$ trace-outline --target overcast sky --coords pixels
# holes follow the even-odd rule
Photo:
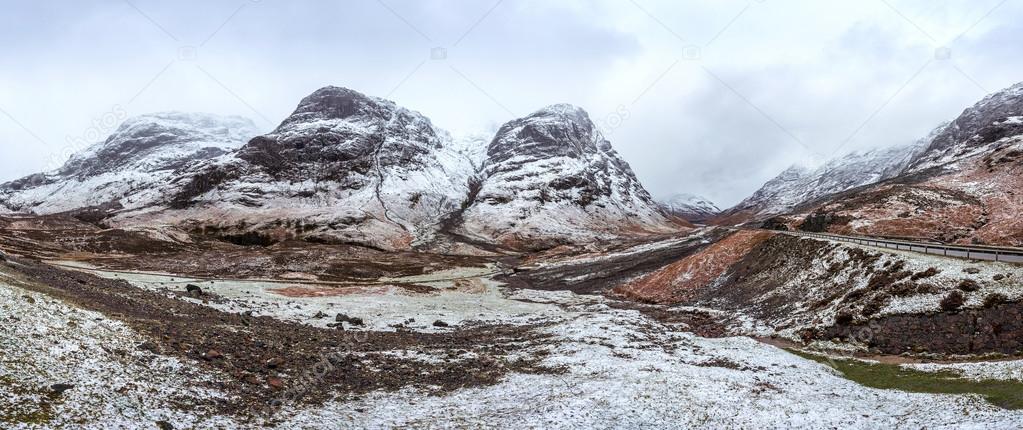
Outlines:
[[[855,2],[775,0],[476,0],[222,0],[153,1],[149,0],[3,0],[0,18],[0,182],[58,166],[86,140],[102,140],[122,117],[166,110],[197,111],[247,116],[267,132],[290,113],[301,98],[323,85],[344,86],[389,99],[429,116],[437,126],[454,131],[486,130],[550,104],[568,102],[585,108],[655,196],[679,192],[702,193],[723,207],[733,205],[792,163],[813,163],[850,150],[909,143],[987,94],[1023,80],[1023,1],[866,0]]]

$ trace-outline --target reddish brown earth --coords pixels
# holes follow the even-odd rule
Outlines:
[[[1017,144],[1004,144],[989,153],[962,160],[949,170],[934,170],[928,173],[871,186],[857,192],[840,196],[829,202],[817,206],[798,215],[803,220],[798,226],[804,230],[872,236],[917,238],[952,243],[1009,246],[1023,246],[1023,191],[1023,153]]]
[[[169,273],[208,279],[299,279],[329,282],[363,282],[385,277],[415,276],[457,267],[482,267],[494,259],[483,257],[416,252],[389,252],[360,246],[323,244],[298,241],[287,241],[264,246],[243,246],[215,238],[181,232],[163,233],[104,228],[64,215],[39,217],[0,217],[0,249],[12,254],[48,260],[70,260],[84,262],[111,270],[145,271]]]
[[[710,246],[705,249],[614,289],[613,294],[629,299],[652,303],[679,303],[689,300],[702,288],[706,286],[726,272],[730,267],[741,259],[751,250],[764,241],[772,237],[774,233],[759,231],[748,231],[743,230],[734,233]]]

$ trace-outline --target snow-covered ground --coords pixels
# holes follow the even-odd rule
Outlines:
[[[1006,361],[972,362],[956,363],[924,363],[904,364],[903,367],[922,371],[935,372],[951,371],[956,373],[967,379],[978,380],[994,380],[1023,381],[1023,360],[1008,360]]]
[[[186,297],[181,299],[208,305],[222,311],[234,313],[251,312],[255,315],[269,315],[282,320],[322,327],[335,322],[334,318],[338,313],[363,319],[366,330],[393,331],[399,326],[425,332],[448,331],[467,321],[489,323],[530,324],[562,313],[556,305],[534,303],[506,298],[506,292],[496,282],[480,276],[493,272],[493,268],[463,268],[436,272],[426,275],[381,280],[377,283],[344,285],[315,285],[296,283],[260,281],[208,281],[162,274],[133,274],[99,271],[80,264],[80,269],[103,277],[125,280],[140,288],[171,294],[185,291],[188,284],[198,285],[214,299],[204,303],[202,298]],[[423,292],[402,288],[405,283],[433,289]],[[451,328],[434,327],[435,320],[447,323]]]
[[[429,396],[412,388],[397,392],[377,392],[349,402],[330,402],[323,406],[281,410],[279,428],[855,428],[1017,428],[1023,425],[1023,411],[1001,410],[974,396],[929,395],[870,389],[844,379],[828,367],[747,338],[705,339],[650,319],[637,311],[614,309],[603,297],[527,290],[506,291],[495,285],[483,284],[498,297],[482,300],[487,306],[465,306],[495,321],[523,322],[515,315],[530,314],[552,337],[529,347],[524,353],[544,357],[543,365],[567,368],[563,375],[511,375],[495,386],[459,390],[444,396]],[[0,282],[1,381],[13,378],[23,386],[40,387],[67,382],[77,385],[54,410],[55,419],[43,428],[76,422],[84,428],[128,428],[166,419],[178,428],[246,427],[221,416],[200,420],[170,406],[172,397],[211,398],[219,394],[190,388],[189,381],[213,378],[184,363],[161,357],[143,360],[135,347],[142,337],[115,321]],[[387,296],[388,306],[408,310],[424,305],[424,297],[405,294],[382,295],[378,292],[331,297],[344,311],[355,311]],[[219,284],[210,289],[222,294],[237,287],[239,300],[257,287]],[[136,278],[132,282],[145,288],[161,288],[155,278]],[[1,384],[2,399],[25,401],[25,395],[10,396],[11,387]],[[452,306],[459,297],[440,295]],[[288,320],[289,312],[269,313]],[[260,303],[265,297],[244,301]]]
[[[299,427],[325,422],[340,423],[338,427],[387,428],[402,427],[431,428],[898,428],[1013,428],[1023,425],[1023,413],[1000,410],[975,397],[916,394],[870,389],[839,377],[832,369],[747,338],[706,339],[671,330],[633,311],[613,310],[596,298],[567,308],[567,318],[548,329],[559,341],[550,343],[548,364],[568,366],[570,373],[560,376],[513,375],[494,387],[464,390],[442,397],[424,397],[411,390],[393,394],[378,394],[354,403],[331,405],[324,409],[300,411],[285,425]]]
[[[225,417],[203,417],[201,402],[224,397],[222,393],[197,387],[197,381],[216,381],[220,379],[190,363],[149,353],[138,348],[145,339],[122,323],[95,312],[85,311],[46,296],[15,287],[16,282],[0,273],[0,428],[95,428],[111,429],[152,428],[157,421],[173,422],[179,428],[226,428],[233,421]],[[54,384],[68,384],[74,386],[60,395],[53,395]]]

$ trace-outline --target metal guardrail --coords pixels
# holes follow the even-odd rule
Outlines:
[[[1002,247],[951,245],[935,243],[882,239],[868,237],[846,236],[820,233],[785,231],[778,232],[801,237],[811,237],[829,240],[837,240],[869,246],[881,247],[889,249],[902,250],[982,261],[990,261],[1016,263],[1023,263],[1023,249]]]

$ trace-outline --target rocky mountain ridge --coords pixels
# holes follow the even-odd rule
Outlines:
[[[586,112],[575,106],[560,104],[546,107],[525,117],[511,121],[502,126],[488,147],[487,158],[480,176],[479,188],[463,215],[463,225],[459,230],[471,236],[498,238],[500,242],[512,245],[546,246],[615,237],[623,233],[668,232],[673,225],[659,210],[649,193],[644,189],[628,164],[617,153],[599,131]]]
[[[667,197],[659,201],[659,204],[664,211],[669,214],[686,220],[692,222],[702,222],[712,218],[722,212],[715,204],[708,199],[701,196],[685,193],[679,193]]]
[[[928,137],[908,145],[875,149],[863,152],[854,152],[833,159],[816,168],[810,168],[794,165],[769,181],[752,195],[735,206],[723,212],[718,222],[732,224],[765,219],[775,215],[786,213],[801,204],[852,189],[876,183],[898,176],[906,171],[909,166],[930,144],[932,138],[944,127],[940,127]]]
[[[240,147],[258,132],[256,127],[249,119],[198,113],[165,112],[145,115],[127,119],[104,141],[93,145],[74,155],[60,168],[55,171],[33,175],[0,185],[0,206],[6,206],[15,212],[31,212],[39,214],[49,214],[102,205],[136,208],[150,204],[159,198],[159,189],[180,170],[195,163],[224,156]]]
[[[821,203],[785,217],[790,228],[878,236],[906,237],[947,242],[1014,246],[1023,246],[1023,224],[1018,215],[1023,209],[1023,124],[1023,84],[1018,84],[988,96],[965,111],[946,127],[936,130],[932,142],[913,161],[903,174],[880,183],[827,199]]]
[[[246,245],[262,245],[295,238],[326,243],[358,244],[388,250],[444,247],[452,241],[443,234],[511,248],[533,248],[669,230],[680,227],[663,216],[628,165],[604,139],[582,109],[568,105],[555,105],[504,125],[492,140],[475,135],[454,137],[421,114],[385,100],[340,87],[325,87],[304,98],[290,116],[269,134],[241,137],[247,134],[208,117],[179,117],[179,124],[192,120],[191,129],[170,128],[163,117],[146,116],[127,121],[107,142],[75,156],[57,175],[45,176],[45,184],[32,177],[4,185],[1,203],[23,212],[49,213],[103,207],[105,226],[171,226],[193,234],[210,235]],[[93,176],[112,175],[111,169],[120,175],[81,191],[77,200],[64,194],[71,184]],[[217,128],[225,138],[199,145],[215,133],[205,128]],[[123,176],[147,176],[151,181],[125,182]],[[116,183],[118,192],[107,192]]]

